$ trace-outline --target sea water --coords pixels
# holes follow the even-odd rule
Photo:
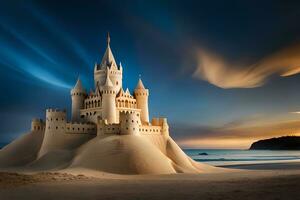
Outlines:
[[[264,163],[274,163],[287,162],[300,161],[300,151],[290,151],[284,150],[286,151],[276,150],[244,150],[212,149],[184,149],[184,152],[196,161],[205,163],[216,166],[235,165],[245,164]],[[202,154],[208,154],[206,155],[200,155]]]

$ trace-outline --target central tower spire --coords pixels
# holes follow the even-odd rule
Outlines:
[[[117,66],[116,62],[111,49],[110,46],[110,36],[108,31],[107,36],[107,47],[105,53],[103,57],[100,65],[101,67],[101,69],[106,69],[108,67],[111,69],[117,70],[118,69]]]
[[[107,33],[107,46],[111,45],[110,44],[110,35],[108,31]]]

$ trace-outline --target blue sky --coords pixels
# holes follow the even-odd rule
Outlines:
[[[44,118],[46,108],[51,107],[66,108],[69,112],[71,104],[69,92],[79,75],[88,90],[93,87],[93,64],[100,61],[105,50],[107,30],[110,32],[112,49],[117,62],[121,62],[124,69],[123,85],[132,91],[136,84],[140,73],[145,84],[150,90],[150,116],[167,116],[171,127],[171,135],[184,147],[244,148],[256,139],[284,134],[298,134],[298,123],[289,124],[300,119],[298,114],[292,113],[300,110],[300,97],[299,93],[300,77],[297,71],[290,76],[284,74],[298,69],[298,51],[300,10],[297,2],[267,1],[143,1],[87,1],[19,1],[15,0],[0,2],[0,88],[2,92],[0,103],[1,120],[0,133],[0,141],[8,142],[29,130],[31,118],[36,117]],[[232,141],[233,135],[237,141],[246,138],[242,143]],[[220,145],[223,140],[230,141],[227,145]],[[288,49],[286,54],[283,49]]]

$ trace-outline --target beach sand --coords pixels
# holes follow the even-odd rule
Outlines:
[[[284,169],[271,169],[266,165],[269,170],[263,170],[263,165],[259,164],[259,171],[254,165],[248,166],[246,170],[233,169],[221,170],[215,173],[189,174],[153,175],[117,175],[102,173],[93,173],[93,171],[82,171],[85,175],[79,174],[80,170],[70,170],[66,172],[54,173],[47,172],[42,173],[24,174],[11,173],[7,172],[0,173],[0,200],[29,199],[71,199],[75,200],[80,199],[120,199],[127,200],[140,199],[144,200],[163,199],[171,199],[175,200],[184,199],[207,199],[211,200],[218,199],[241,199],[245,200],[284,199],[300,199],[299,191],[300,183],[300,162],[296,163],[291,164],[286,163]],[[250,170],[251,166],[256,170]],[[288,169],[289,164],[292,168]]]

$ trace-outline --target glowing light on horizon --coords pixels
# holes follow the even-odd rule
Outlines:
[[[294,111],[296,112],[291,112],[289,113],[296,114],[300,114],[300,111]]]

